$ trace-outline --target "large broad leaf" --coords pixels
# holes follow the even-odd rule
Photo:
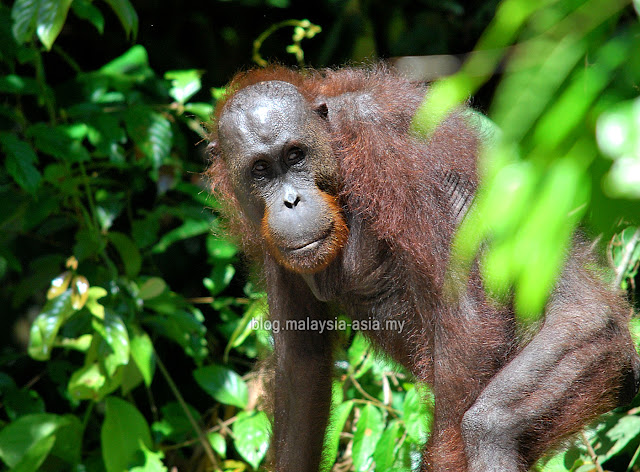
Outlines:
[[[236,439],[234,443],[236,449],[244,459],[256,470],[264,458],[269,445],[270,429],[270,423],[267,416],[264,412],[242,412],[238,416],[232,427],[233,432]]]
[[[233,405],[242,408],[246,408],[248,401],[248,389],[246,384],[242,378],[235,372],[227,368],[220,366],[212,365],[200,368],[194,371],[194,377],[198,384],[209,394],[218,401],[224,404]]]
[[[139,105],[128,108],[125,117],[125,122],[128,133],[142,154],[150,160],[154,168],[159,168],[162,164],[165,158],[169,156],[173,140],[173,133],[170,121],[162,114],[157,112],[148,106],[142,105]]]
[[[359,471],[365,471],[370,468],[376,445],[384,429],[384,423],[382,414],[380,410],[371,404],[367,404],[361,411],[356,428],[353,441],[353,456],[354,470]]]
[[[107,472],[121,472],[128,470],[135,458],[137,452],[141,450],[143,445],[150,449],[152,445],[150,430],[145,419],[135,406],[117,397],[108,397],[105,402],[106,408],[105,417],[101,431],[101,441],[104,464]]]
[[[120,255],[127,277],[134,278],[140,271],[142,263],[142,258],[137,247],[131,239],[123,233],[112,231],[109,234],[109,239],[115,247]]]
[[[384,432],[381,437],[376,446],[374,454],[374,459],[377,470],[392,470],[393,466],[396,461],[398,442],[402,434],[401,422],[397,421],[393,421]]]
[[[72,415],[62,416],[50,414],[33,414],[22,417],[6,426],[0,433],[0,458],[14,471],[36,471],[50,453],[66,462],[73,464],[79,461],[80,456],[81,434],[82,428],[79,420]]]
[[[122,319],[116,314],[106,309],[103,321],[95,317],[92,320],[92,326],[101,336],[103,342],[99,343],[98,354],[108,376],[112,376],[118,367],[125,365],[129,362],[130,352],[130,345],[128,331]]]
[[[144,380],[146,386],[150,386],[152,381],[155,369],[155,355],[152,341],[146,333],[138,328],[137,327],[132,335],[130,344],[131,356]]]
[[[44,361],[50,358],[52,348],[61,325],[76,311],[73,309],[71,297],[73,291],[69,289],[57,297],[47,301],[42,311],[35,319],[31,327],[28,351],[30,356],[35,359]]]
[[[37,163],[37,155],[29,144],[17,138],[14,134],[4,133],[0,133],[0,143],[6,156],[5,166],[7,171],[19,186],[28,192],[34,194],[38,188],[41,179],[41,175],[34,164]]]
[[[36,32],[40,40],[49,51],[55,40],[59,34],[65,22],[72,0],[16,0],[12,9],[13,29],[12,27],[13,34],[18,43],[22,44],[30,40],[34,32]]]

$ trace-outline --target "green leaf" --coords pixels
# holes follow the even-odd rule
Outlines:
[[[21,95],[32,94],[37,94],[39,91],[39,87],[38,82],[33,78],[27,77],[23,77],[13,74],[0,77],[0,92],[4,93]]]
[[[248,389],[246,384],[242,378],[235,372],[225,367],[215,365],[212,365],[196,369],[193,373],[195,379],[200,386],[215,399],[221,403],[236,406],[240,408],[246,408],[248,401]]]
[[[327,429],[324,440],[323,455],[323,459],[321,467],[321,472],[327,472],[331,470],[337,455],[339,447],[339,442],[342,431],[351,412],[354,404],[353,400],[349,400],[334,407],[331,412]]]
[[[377,443],[384,429],[384,423],[382,413],[379,409],[371,404],[367,404],[361,411],[356,427],[353,440],[353,462],[354,470],[359,471],[366,471],[370,468],[374,451]]]
[[[162,253],[173,243],[209,232],[211,228],[211,223],[207,220],[201,220],[187,219],[182,225],[162,236],[159,242],[153,247],[152,252],[155,253]]]
[[[217,260],[227,260],[232,258],[236,255],[238,251],[238,247],[233,243],[224,239],[221,239],[212,235],[208,235],[206,243],[207,251],[211,257]]]
[[[181,405],[177,402],[171,402],[161,407],[162,420],[152,425],[152,432],[156,435],[161,436],[162,440],[168,440],[174,442],[179,442],[193,436],[194,432],[193,427]],[[199,413],[194,407],[187,405],[192,417],[199,422],[201,418]]]
[[[79,444],[81,426],[78,420],[73,415],[61,416],[43,413],[24,416],[4,427],[0,432],[0,458],[14,471],[30,472],[37,470],[51,452],[67,462],[72,463],[79,458]],[[75,439],[75,444],[64,444],[64,439]],[[60,444],[54,444],[58,436]]]
[[[415,442],[422,445],[426,440],[429,431],[432,414],[420,397],[420,393],[416,387],[407,392],[403,404],[403,419],[405,423],[405,427],[410,438]]]
[[[128,331],[120,316],[109,310],[106,310],[104,320],[96,318],[92,318],[92,326],[101,336],[105,343],[99,343],[98,352],[99,357],[105,368],[106,373],[109,377],[113,375],[118,367],[128,364],[130,356],[130,348]]]
[[[38,123],[27,129],[26,135],[35,139],[35,148],[62,161],[72,162],[89,161],[91,156],[82,143],[82,139],[78,139],[76,132],[78,128],[66,126],[50,126],[43,123]]]
[[[72,306],[71,296],[72,291],[69,289],[57,297],[47,301],[41,312],[34,321],[31,327],[28,351],[29,355],[34,359],[44,361],[50,358],[52,348],[59,330],[62,325],[75,311]]]
[[[130,0],[105,0],[105,2],[109,4],[119,19],[128,37],[136,38],[138,30],[138,16],[135,10],[129,1]]]
[[[36,32],[40,40],[49,51],[51,49],[65,22],[72,0],[41,0],[38,13]]]
[[[98,8],[97,8],[88,0],[73,0],[71,7],[74,14],[79,18],[89,21],[97,29],[100,34],[103,34],[104,30],[104,17]]]
[[[143,105],[135,105],[127,109],[125,116],[125,124],[128,133],[142,154],[148,158],[155,169],[159,168],[164,162],[169,155],[173,141],[173,133],[170,122],[164,115],[153,110],[151,107]]]
[[[201,102],[193,103],[194,102],[185,104],[185,111],[192,114],[196,116],[196,118],[204,122],[210,121],[214,112],[214,108],[211,104],[207,103],[199,103]]]
[[[103,461],[107,472],[121,472],[128,470],[135,458],[137,452],[141,450],[142,444],[148,448],[152,446],[151,436],[147,422],[137,408],[130,403],[116,397],[107,397],[105,403],[105,418],[101,430],[101,441]]]
[[[14,387],[8,389],[3,395],[3,405],[6,410],[7,416],[13,421],[20,417],[30,414],[43,413],[45,412],[45,405],[42,399],[35,390],[21,389]]]
[[[175,100],[183,104],[186,102],[201,89],[201,78],[204,71],[192,69],[191,70],[169,71],[165,73],[165,79],[172,81],[169,93]]]
[[[377,470],[393,470],[393,468],[396,458],[398,442],[402,434],[402,424],[398,421],[393,421],[387,428],[382,435],[377,445],[373,456]]]
[[[242,412],[237,416],[237,420],[233,423],[232,430],[236,439],[234,442],[235,447],[238,452],[254,469],[258,469],[258,467],[264,458],[269,445],[270,427],[270,423],[267,416],[264,412]]]
[[[127,472],[165,472],[168,470],[166,466],[165,467],[162,461],[164,454],[161,450],[156,452],[149,449],[143,444],[141,448],[144,458],[144,464],[137,466],[133,467]]]
[[[29,193],[34,194],[38,188],[41,180],[41,175],[34,164],[37,163],[37,156],[29,144],[17,138],[14,134],[4,133],[0,133],[0,144],[6,156],[5,164],[7,171],[19,186]]]
[[[167,290],[167,286],[166,282],[162,279],[158,277],[151,277],[144,282],[139,288],[138,297],[143,300],[146,300],[154,298],[162,294]]]
[[[112,231],[108,233],[109,239],[117,250],[123,263],[126,276],[130,278],[137,276],[140,271],[142,264],[142,258],[137,247],[131,239],[123,233]]]
[[[136,328],[132,336],[130,346],[131,352],[131,356],[142,376],[146,385],[150,386],[152,381],[155,369],[155,357],[153,343],[147,334],[143,331]]]
[[[137,75],[141,78],[148,77],[149,73],[154,74],[149,68],[148,55],[145,48],[141,45],[135,45],[123,54],[100,68],[99,75],[117,76],[124,75]]]
[[[105,393],[108,389],[109,385],[106,377],[100,367],[97,363],[93,363],[84,366],[76,371],[71,375],[67,389],[72,398],[79,400],[84,399],[99,400]]]
[[[224,437],[219,433],[208,433],[208,439],[211,445],[214,450],[220,457],[225,458],[226,456],[226,442]]]
[[[30,40],[34,32],[35,32],[39,6],[42,0],[16,0],[13,5],[11,15],[12,21],[13,19],[12,31],[14,37],[19,44],[22,44]]]

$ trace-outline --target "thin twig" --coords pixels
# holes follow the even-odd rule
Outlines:
[[[597,472],[605,472],[599,462],[598,457],[590,443],[590,442],[586,435],[584,431],[581,431],[581,437],[583,442],[586,446],[592,461],[595,467]]]
[[[199,441],[204,449],[204,450],[210,461],[211,465],[217,468],[217,463],[213,449],[203,431],[193,417],[188,406],[166,368],[159,357],[156,352],[156,360],[162,374],[165,378],[172,392],[178,401],[191,425],[197,434]]]

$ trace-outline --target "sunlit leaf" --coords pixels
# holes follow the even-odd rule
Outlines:
[[[125,365],[129,362],[130,354],[130,344],[128,331],[121,317],[108,309],[105,313],[104,321],[97,318],[92,318],[92,326],[100,335],[106,345],[100,344],[98,353],[108,376],[112,376],[118,367]]]
[[[406,393],[403,405],[403,417],[408,435],[418,444],[422,444],[426,441],[430,428],[430,424],[432,420],[432,414],[421,397],[418,388],[413,388]]]
[[[36,32],[40,40],[45,46],[50,51],[66,20],[69,8],[73,0],[41,0],[38,13]]]
[[[130,345],[131,357],[135,363],[143,378],[146,386],[150,386],[152,381],[155,369],[155,355],[152,341],[146,333],[140,329],[136,329],[131,337]]]
[[[47,292],[47,299],[52,299],[60,295],[67,290],[70,284],[73,274],[71,271],[66,271],[59,275],[52,280],[50,286],[49,290]]]
[[[191,97],[201,89],[201,78],[204,72],[200,70],[192,69],[190,70],[169,71],[165,73],[165,78],[171,82],[171,86],[169,93],[175,100],[181,103],[187,102]]]
[[[101,438],[102,454],[106,472],[121,472],[128,469],[134,459],[137,452],[141,450],[142,445],[150,449],[152,445],[151,436],[148,425],[145,419],[136,407],[130,403],[116,397],[107,397],[105,403],[105,418],[101,430]]]
[[[355,471],[365,471],[369,469],[371,464],[376,445],[384,429],[384,423],[382,414],[380,410],[372,404],[368,403],[361,409],[353,439],[353,466]]]
[[[141,450],[143,454],[144,462],[142,465],[138,465],[134,467],[130,468],[128,472],[164,472],[168,471],[167,467],[163,463],[164,453],[161,451],[152,451],[143,444],[141,446]]]
[[[345,425],[354,405],[354,401],[350,400],[336,405],[332,408],[326,434],[324,439],[323,456],[323,460],[321,468],[321,472],[326,472],[330,471],[336,459],[338,453],[340,437]]]
[[[53,345],[59,330],[62,325],[75,311],[72,305],[71,295],[72,291],[68,289],[57,297],[47,301],[41,312],[33,322],[31,327],[28,351],[30,356],[35,359],[44,361],[50,358]]]
[[[248,389],[244,380],[235,372],[225,367],[214,365],[208,366],[196,369],[193,374],[196,381],[208,394],[221,403],[236,406],[240,408],[246,408],[248,401]]]
[[[374,454],[374,460],[376,465],[376,469],[381,470],[392,470],[396,459],[396,450],[398,446],[398,442],[402,434],[402,429],[400,421],[393,421],[385,430],[377,444]]]
[[[89,290],[90,286],[88,281],[85,276],[78,275],[72,278],[71,289],[72,291],[71,296],[72,306],[74,310],[78,310],[82,308],[85,304],[88,298]]]
[[[232,426],[232,430],[236,439],[234,443],[236,449],[244,459],[256,470],[264,458],[269,445],[270,425],[268,418],[264,412],[241,412]]]

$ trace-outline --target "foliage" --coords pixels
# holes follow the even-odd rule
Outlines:
[[[135,40],[141,30],[137,12],[129,0],[15,0],[10,7],[0,4],[0,148],[4,157],[0,169],[0,273],[1,331],[15,332],[22,349],[7,345],[0,354],[0,462],[12,471],[77,471],[256,470],[265,468],[270,429],[259,376],[251,368],[271,350],[270,333],[265,330],[265,294],[237,274],[241,261],[234,244],[222,238],[213,202],[200,176],[205,164],[201,142],[219,89],[207,89],[203,57],[182,69],[157,73],[150,62],[151,48],[134,43],[113,58],[92,50],[100,65],[88,68],[61,47],[65,35],[86,39],[79,25],[91,25],[91,34],[106,35],[119,22],[125,37]],[[506,72],[491,115],[505,133],[505,142],[518,145],[520,158],[506,152],[485,173],[496,188],[513,187],[513,175],[524,183],[507,196],[480,196],[490,202],[514,202],[502,210],[505,238],[519,232],[514,229],[528,214],[507,218],[509,210],[527,204],[541,181],[549,189],[536,215],[553,236],[543,238],[544,244],[561,244],[566,225],[556,219],[582,196],[589,204],[568,223],[604,208],[610,222],[624,213],[631,222],[637,190],[632,178],[638,163],[637,100],[629,83],[638,78],[634,30],[618,35],[620,2],[561,2],[524,2],[505,0],[479,48],[511,44],[519,30],[523,55]],[[432,394],[394,364],[374,352],[363,336],[346,326],[344,347],[337,356],[330,426],[326,435],[323,470],[415,470],[431,425]],[[345,52],[353,59],[371,56],[374,48],[413,52],[424,24],[442,24],[442,15],[465,29],[465,1],[423,2],[430,7],[413,16],[413,6],[399,1],[377,18],[374,4],[357,11],[353,2],[327,2],[342,12],[315,58]],[[594,464],[637,464],[640,430],[635,410],[613,412],[587,433],[587,442],[547,461],[544,470],[594,470]],[[640,256],[638,229],[631,227],[619,231],[610,248],[620,283],[633,288]],[[281,26],[296,26],[289,52],[302,62],[301,41],[321,31],[308,20],[282,20],[256,39],[255,52],[268,48],[264,40]],[[591,21],[577,29],[560,27],[582,7]],[[462,72],[484,57],[479,81],[487,78],[497,57],[479,55]],[[289,9],[287,0],[267,0],[269,8]],[[371,33],[374,22],[390,34],[382,39]],[[540,108],[517,94],[530,89]],[[573,184],[573,199],[554,191]],[[226,40],[240,42],[236,33],[222,27]],[[475,30],[486,12],[473,10]],[[525,57],[548,57],[546,63],[526,62]],[[575,170],[577,155],[592,156]],[[587,174],[593,176],[589,192],[583,191]],[[346,47],[344,31],[357,31]],[[522,253],[513,259],[523,268],[527,263]],[[578,67],[588,51],[590,68]],[[253,5],[255,0],[244,0],[225,4]],[[591,101],[582,103],[583,91],[593,94]],[[486,227],[478,227],[477,237],[486,237]],[[268,43],[284,48],[276,35]],[[460,42],[454,29],[446,39]],[[634,319],[632,329],[640,335],[640,324]],[[528,269],[520,277],[540,276]],[[465,87],[464,98],[479,82]],[[241,60],[250,58],[250,46]]]

